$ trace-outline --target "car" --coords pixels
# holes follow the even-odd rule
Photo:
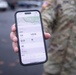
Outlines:
[[[27,7],[36,6],[41,6],[41,2],[40,1],[32,0],[29,1],[25,0],[20,0],[17,2],[18,6],[23,6]]]
[[[7,1],[3,0],[0,0],[0,10],[3,10],[4,11],[8,9],[8,5]]]
[[[19,0],[6,0],[10,8],[13,10],[16,8],[17,2]]]

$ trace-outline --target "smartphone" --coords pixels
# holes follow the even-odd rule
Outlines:
[[[42,22],[41,15],[39,11],[37,10],[27,10],[23,11],[17,11],[15,15],[16,28],[17,30],[18,44],[19,51],[20,63],[23,65],[30,65],[43,63],[47,61],[47,55],[46,46],[44,38],[44,34]]]

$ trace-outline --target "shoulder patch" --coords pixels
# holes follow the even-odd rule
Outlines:
[[[50,4],[48,1],[44,1],[43,5],[42,6],[43,8],[47,8]]]

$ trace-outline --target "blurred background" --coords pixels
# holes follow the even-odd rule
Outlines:
[[[0,0],[0,75],[42,75],[43,70],[43,66],[42,64],[31,66],[21,66],[19,62],[18,55],[14,53],[13,49],[12,48],[12,42],[11,44],[12,40],[11,42],[10,37],[11,28],[12,24],[16,23],[15,22],[14,19],[14,15],[16,11],[21,10],[33,9],[37,9],[40,10],[41,8],[41,6],[43,2],[43,0]]]

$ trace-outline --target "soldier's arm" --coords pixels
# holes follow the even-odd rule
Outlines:
[[[47,1],[50,1],[46,3],[43,3],[42,8],[43,10],[41,10],[41,14],[42,14],[42,21],[43,21],[44,30],[45,32],[49,32],[51,34],[52,33],[52,26],[53,26],[53,22],[55,18],[55,11],[54,11],[53,4],[52,4],[52,0],[46,0]],[[43,5],[46,7],[43,7]],[[45,5],[44,5],[45,4]]]

